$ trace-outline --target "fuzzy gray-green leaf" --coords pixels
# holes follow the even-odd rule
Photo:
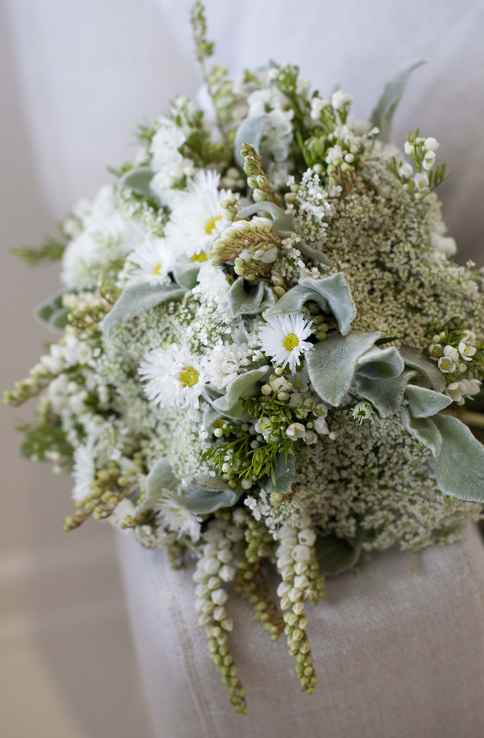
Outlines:
[[[223,396],[212,401],[212,405],[214,409],[224,415],[239,419],[245,418],[246,414],[241,405],[241,400],[253,396],[257,389],[258,384],[267,377],[270,367],[264,366],[259,368],[251,370],[241,375],[231,382]]]
[[[405,396],[412,416],[416,418],[420,418],[431,417],[437,414],[449,406],[453,402],[448,396],[420,386],[409,384],[407,387]]]
[[[127,173],[121,180],[121,185],[146,198],[153,198],[154,196],[152,190],[151,192],[150,183],[154,176],[152,170],[148,167],[144,166],[135,169]]]
[[[366,352],[358,361],[357,369],[358,375],[373,379],[392,379],[400,376],[404,369],[404,362],[398,350],[393,347],[382,349],[376,347]]]
[[[431,451],[434,457],[438,457],[441,451],[442,445],[442,437],[440,432],[433,419],[424,417],[420,418],[413,418],[410,414],[407,409],[403,408],[401,416],[403,425],[407,432]]]
[[[234,152],[236,160],[240,167],[243,168],[243,160],[241,156],[241,149],[244,144],[249,144],[259,153],[261,140],[266,130],[269,123],[269,119],[267,115],[263,115],[252,118],[246,118],[241,124],[237,130],[234,147]]]
[[[400,352],[407,366],[418,371],[424,380],[429,383],[432,388],[438,392],[442,392],[446,386],[444,377],[435,364],[423,356],[418,350],[411,347],[404,346],[400,348]]]
[[[106,340],[116,326],[166,301],[179,299],[185,294],[186,290],[176,285],[170,285],[164,286],[147,283],[138,283],[126,288],[121,295],[111,310],[107,315],[102,322],[103,334]]]
[[[249,283],[240,276],[232,285],[229,291],[228,297],[233,316],[248,315],[253,315],[261,312],[273,304],[274,298],[271,290],[263,282]]]
[[[324,401],[333,406],[339,406],[349,391],[355,375],[359,358],[374,345],[375,341],[382,335],[378,332],[370,333],[353,333],[348,336],[333,335],[315,346],[307,354],[307,365],[308,373],[313,389]]]
[[[215,479],[205,482],[199,483],[195,482],[180,490],[176,497],[177,501],[192,513],[196,514],[205,515],[210,514],[222,508],[231,507],[236,504],[241,495],[222,483],[218,485]]]
[[[441,450],[433,465],[436,479],[440,489],[444,494],[467,501],[484,503],[484,447],[473,435],[469,428],[456,418],[448,415],[440,415],[432,419],[440,433],[442,440]]]
[[[361,554],[361,544],[347,541],[330,534],[330,535],[318,538],[317,546],[316,550],[318,555],[320,565],[321,573],[328,576],[333,576],[338,575],[353,568],[357,563]]]
[[[318,280],[310,278],[303,279],[300,283],[284,294],[270,310],[268,314],[290,313],[300,311],[305,304],[310,301],[317,303],[324,312],[333,314],[342,335],[347,335],[350,330],[351,324],[356,316],[356,309],[352,299],[350,288],[343,273],[339,273]]]
[[[380,132],[379,136],[384,142],[388,142],[390,139],[393,117],[403,95],[408,81],[413,71],[425,64],[424,60],[420,60],[415,62],[401,71],[389,82],[385,86],[382,94],[370,118],[372,125],[378,127]]]

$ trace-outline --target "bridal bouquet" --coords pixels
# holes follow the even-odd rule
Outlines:
[[[445,177],[436,138],[412,131],[401,150],[388,142],[392,118],[414,64],[387,85],[368,122],[351,118],[351,97],[339,88],[326,98],[300,78],[297,66],[273,64],[247,72],[236,86],[221,66],[212,66],[203,5],[197,1],[191,13],[194,37],[205,84],[201,105],[180,96],[167,114],[140,129],[137,157],[113,172],[115,178],[90,201],[81,201],[62,225],[61,236],[36,249],[18,250],[29,261],[62,260],[62,291],[38,309],[38,316],[60,334],[28,376],[5,395],[14,406],[39,395],[34,422],[23,426],[25,455],[73,473],[73,513],[65,522],[66,531],[80,527],[87,519],[105,520],[133,535],[143,546],[166,549],[174,566],[194,565],[196,607],[212,654],[236,711],[245,712],[245,695],[229,647],[233,625],[227,603],[234,592],[248,599],[259,622],[274,639],[284,632],[302,689],[312,693],[316,680],[307,632],[306,605],[324,597],[324,574],[337,574],[355,565],[361,554],[397,547],[414,550],[458,540],[467,522],[479,518],[484,497],[484,450],[458,416],[467,400],[478,393],[484,373],[484,274],[473,263],[461,267],[453,260],[455,241],[447,234],[436,189]],[[271,593],[271,568],[279,575],[277,592]]]

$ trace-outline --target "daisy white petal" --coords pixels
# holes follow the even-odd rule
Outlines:
[[[139,369],[139,373],[145,384],[145,393],[149,400],[162,407],[197,407],[200,395],[203,389],[205,378],[203,362],[200,357],[194,355],[185,347],[180,347],[174,344],[165,349],[154,349],[147,354]]]
[[[128,258],[128,266],[130,273],[130,281],[134,282],[145,281],[154,284],[169,282],[168,273],[171,267],[171,259],[165,243],[162,239],[146,239]]]
[[[266,355],[270,356],[274,364],[282,366],[288,365],[294,373],[303,354],[312,348],[312,344],[306,340],[312,332],[312,324],[300,313],[291,313],[286,315],[278,315],[268,318],[265,325],[261,329],[259,335],[262,348]]]

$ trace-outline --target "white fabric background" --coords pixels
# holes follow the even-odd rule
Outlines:
[[[31,319],[31,309],[58,287],[56,268],[30,272],[7,254],[8,246],[33,242],[52,231],[55,223],[78,197],[91,193],[106,180],[106,164],[117,164],[131,153],[135,126],[161,112],[175,93],[194,94],[200,81],[192,57],[187,18],[190,0],[2,0],[0,7],[0,242],[0,278],[1,386],[5,386],[31,368],[47,337]],[[110,537],[102,527],[93,526],[65,539],[60,523],[68,508],[68,480],[53,480],[48,470],[24,464],[16,458],[18,438],[13,429],[12,413],[1,413],[2,508],[0,550],[4,564],[0,567],[2,659],[0,663],[2,734],[14,738],[40,730],[51,738],[149,738],[137,684]],[[237,72],[245,65],[262,63],[269,57],[301,63],[303,74],[326,91],[338,81],[354,95],[357,114],[369,112],[385,81],[402,65],[424,56],[430,63],[416,73],[396,119],[398,136],[417,124],[443,141],[442,152],[449,161],[451,178],[443,191],[452,232],[468,254],[482,261],[484,154],[482,123],[484,116],[484,3],[467,0],[385,0],[325,2],[318,0],[207,0],[212,35],[218,38],[219,59]],[[141,562],[141,553],[134,560],[140,584],[150,582],[157,571]],[[138,632],[150,631],[144,619],[158,617],[139,604],[135,609]],[[166,733],[159,724],[156,738],[184,738],[179,732]],[[152,636],[158,647],[164,634],[159,628]],[[482,552],[473,547],[476,572]],[[213,700],[224,699],[214,681]],[[465,654],[477,642],[463,639]],[[472,681],[482,689],[478,673]]]

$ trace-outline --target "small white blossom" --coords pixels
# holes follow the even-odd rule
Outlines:
[[[263,351],[270,356],[275,364],[283,367],[289,364],[290,370],[294,373],[304,353],[312,348],[312,344],[305,340],[311,335],[312,329],[311,322],[305,319],[301,313],[291,313],[284,315],[276,315],[268,318],[265,325],[260,330],[259,335]]]
[[[149,400],[162,407],[197,407],[202,390],[205,382],[204,365],[200,357],[194,355],[185,347],[173,344],[166,349],[154,349],[147,354],[139,369],[139,373],[145,385],[145,392]]]

